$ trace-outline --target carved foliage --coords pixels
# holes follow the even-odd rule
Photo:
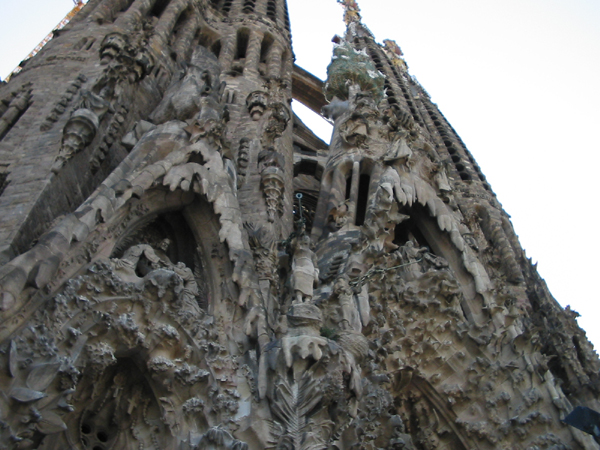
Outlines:
[[[69,282],[64,290],[53,298],[49,310],[37,313],[30,326],[11,341],[4,361],[8,370],[0,379],[7,396],[0,398],[2,415],[8,426],[4,428],[4,441],[22,442],[19,448],[36,448],[42,441],[54,446],[66,445],[67,433],[86,448],[102,445],[115,445],[122,448],[133,440],[140,445],[165,447],[170,439],[187,440],[190,430],[207,431],[208,410],[220,416],[222,421],[237,411],[237,393],[228,382],[222,385],[210,374],[219,374],[219,380],[229,379],[232,366],[228,356],[218,344],[210,321],[186,299],[196,294],[185,267],[170,265],[151,270],[142,278],[133,275],[121,277],[116,262],[100,261],[91,267],[88,273]],[[193,399],[200,394],[203,399],[202,404]],[[245,448],[240,444],[224,448]]]

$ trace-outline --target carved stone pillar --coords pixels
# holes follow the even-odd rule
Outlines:
[[[200,25],[199,22],[198,17],[194,15],[187,18],[186,22],[183,26],[173,47],[179,61],[187,61],[191,51],[193,50],[192,42]]]
[[[222,40],[223,44],[222,49],[219,55],[219,61],[221,68],[225,71],[229,69],[233,61],[236,50],[236,34],[231,34]]]
[[[261,44],[263,39],[263,33],[257,30],[253,30],[250,37],[246,53],[246,61],[244,69],[244,74],[247,74],[247,72],[255,72],[258,70],[258,66],[260,59],[261,48]]]
[[[131,32],[141,23],[143,19],[150,11],[156,2],[158,0],[135,0],[126,13],[119,17],[114,23],[115,27],[124,30]]]
[[[188,7],[190,0],[173,0],[169,5],[161,16],[159,21],[154,29],[154,33],[149,44],[151,48],[159,48],[168,45],[170,35],[178,19],[184,10]]]
[[[103,0],[93,11],[90,16],[90,21],[95,22],[102,24],[111,21],[113,17],[125,8],[130,5],[132,0]],[[89,2],[86,8],[90,7]]]
[[[281,66],[283,50],[279,44],[274,43],[268,57],[267,66],[267,72],[269,77],[279,78],[281,74]]]

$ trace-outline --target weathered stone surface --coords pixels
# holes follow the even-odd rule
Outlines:
[[[379,449],[597,449],[592,438],[560,422],[578,404],[598,409],[600,361],[575,320],[577,313],[560,308],[522,250],[510,222],[466,148],[421,87],[409,76],[398,45],[387,39],[381,47],[363,24],[356,1],[344,0],[346,35],[333,38],[337,45],[326,83],[294,67],[285,1],[91,0],[73,21],[0,90],[0,365],[0,448],[29,449],[81,448],[85,449],[134,448],[260,450]],[[322,143],[290,110],[292,95],[318,112],[325,103],[323,89],[331,101],[321,113],[335,124],[331,144]]]

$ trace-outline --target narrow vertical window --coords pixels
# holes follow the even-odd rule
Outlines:
[[[269,0],[267,6],[267,15],[271,20],[276,21],[276,15],[277,13],[276,8],[276,4],[275,0]]]
[[[370,176],[367,174],[361,174],[359,180],[358,198],[357,202],[356,213],[355,225],[362,226],[364,223],[368,201],[369,188],[370,184]]]
[[[9,175],[8,168],[8,164],[1,164],[0,167],[0,195],[3,195],[2,194],[9,183],[8,179],[7,179]]]
[[[225,0],[222,6],[221,11],[226,17],[229,13],[231,9],[232,5],[232,0]]]
[[[169,0],[158,0],[154,5],[149,15],[159,18],[165,10],[169,3]]]
[[[347,176],[346,181],[345,196],[345,200],[348,202],[350,200],[351,190],[352,180],[351,173]]]
[[[247,14],[252,13],[254,12],[255,8],[255,0],[245,0],[243,5],[243,9],[242,11]]]
[[[246,57],[246,53],[248,45],[249,37],[249,30],[244,28],[238,30],[237,36],[236,59],[243,59]]]
[[[273,37],[269,34],[265,34],[263,40],[261,44],[260,59],[260,63],[266,63],[271,47],[274,41]]]
[[[217,58],[220,56],[221,50],[221,40],[217,41],[211,46],[211,51]]]

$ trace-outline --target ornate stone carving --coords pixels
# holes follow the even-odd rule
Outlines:
[[[398,213],[398,205],[394,198],[393,187],[390,183],[385,182],[378,186],[369,209],[367,218],[365,222],[365,233],[371,242],[371,246],[387,251],[396,249],[398,247],[393,242],[394,237],[393,233],[396,225],[409,218],[409,216]]]
[[[250,140],[247,138],[241,138],[239,144],[237,159],[238,189],[244,184],[250,157],[249,155],[250,149]]]
[[[52,168],[53,172],[58,173],[65,163],[75,155],[89,145],[95,136],[99,126],[100,118],[94,111],[86,108],[82,108],[75,111],[65,126],[63,133],[63,138],[60,149]]]
[[[172,93],[172,95],[167,95],[152,114],[150,118],[153,123],[163,123],[169,120],[179,120],[186,121],[193,117],[199,112],[202,107],[201,103],[203,98],[213,95],[214,91],[219,89],[218,84],[218,80],[214,80],[214,74],[212,70],[207,70],[193,64],[190,64],[171,85],[167,91]]]
[[[258,159],[259,169],[261,177],[261,185],[266,201],[268,217],[270,222],[274,222],[276,218],[283,214],[283,198],[285,186],[283,175],[283,169],[284,165],[282,156],[273,149],[264,150],[259,154]]]
[[[274,145],[276,139],[280,137],[286,129],[291,117],[288,108],[282,103],[277,102],[275,103],[270,103],[268,107],[270,114],[267,119],[262,140],[263,147],[267,148]]]
[[[313,290],[319,279],[319,270],[317,264],[315,253],[311,250],[312,244],[309,236],[304,234],[297,238],[293,248],[292,271],[292,282],[294,297],[294,304],[298,304],[311,301],[313,296]]]
[[[247,96],[246,102],[246,106],[249,114],[252,120],[256,121],[260,119],[263,115],[267,109],[268,99],[268,94],[262,91],[254,91]]]
[[[525,259],[506,215],[480,181],[454,179],[442,142],[453,135],[418,84],[406,74],[399,48],[390,40],[381,49],[361,22],[357,4],[344,1],[348,31],[337,43],[325,91],[332,100],[323,110],[335,127],[329,151],[300,124],[290,127],[291,55],[271,21],[249,15],[216,21],[212,10],[183,0],[136,2],[118,16],[100,48],[103,73],[84,91],[82,77],[74,81],[41,126],[45,128],[79,100],[65,127],[58,167],[88,146],[92,171],[119,164],[82,206],[56,221],[32,248],[0,268],[0,448],[77,448],[93,450],[113,448],[342,450],[419,449],[592,449],[594,443],[560,424],[574,404],[593,404],[599,385],[600,363],[575,321],[577,313],[557,306],[533,266]],[[265,80],[254,70],[235,73],[226,94],[219,66],[240,55],[247,36],[246,61],[266,58],[275,76]],[[294,205],[311,214],[311,221],[292,221]],[[70,169],[52,182],[71,186]],[[9,114],[13,94],[0,104],[0,113]],[[259,50],[268,32],[276,45]],[[302,201],[291,203],[291,192],[304,193]],[[151,51],[161,66],[151,72]],[[209,28],[233,38],[220,40]],[[193,54],[177,51],[192,43]],[[116,0],[104,6],[117,13]]]
[[[377,69],[366,53],[355,49],[351,43],[342,40],[334,46],[334,55],[331,63],[327,69],[328,77],[324,89],[327,99],[330,100],[336,97],[342,100],[350,99],[349,85],[358,85],[362,91],[371,93],[377,102],[383,97],[383,85],[384,77]]]
[[[114,112],[114,104],[118,102],[123,89],[122,84],[134,84],[146,76],[152,68],[153,60],[144,47],[144,40],[140,39],[136,42],[139,46],[131,45],[129,38],[121,33],[114,32],[107,35],[100,46],[100,55],[102,59],[102,64],[107,65],[103,72],[95,82],[91,90],[82,91],[79,103],[64,127],[61,147],[52,167],[53,173],[58,173],[65,163],[91,143],[99,129],[101,121],[107,112]]]

